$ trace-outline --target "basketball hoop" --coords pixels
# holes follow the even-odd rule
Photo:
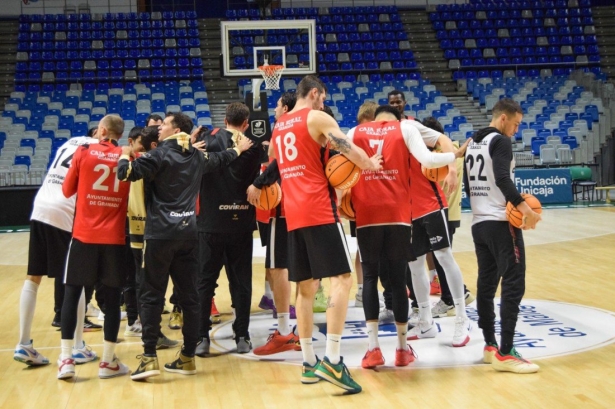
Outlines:
[[[282,65],[265,65],[257,67],[261,73],[264,79],[265,83],[265,89],[279,90],[279,81],[283,72],[285,67]]]

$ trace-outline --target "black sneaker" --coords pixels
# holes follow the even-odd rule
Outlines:
[[[61,326],[61,313],[55,313],[55,315],[51,324],[52,327],[60,328]]]
[[[84,321],[84,325],[83,330],[85,332],[89,332],[100,331],[102,328],[102,326],[97,324],[92,323],[87,317],[86,317]]]

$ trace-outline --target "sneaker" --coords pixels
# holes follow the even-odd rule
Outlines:
[[[210,352],[210,340],[206,338],[202,337],[197,343],[196,349],[195,351],[195,355],[201,357],[206,357]]]
[[[99,367],[99,378],[106,379],[124,375],[130,374],[130,370],[127,365],[123,364],[115,355],[112,362],[100,362]]]
[[[327,301],[326,297],[324,293],[324,289],[321,285],[321,287],[319,287],[315,295],[313,305],[313,312],[319,313],[326,312],[327,306]]]
[[[275,306],[274,307],[274,302],[272,298],[270,298],[266,295],[263,295],[259,303],[258,307],[263,310],[273,310]]]
[[[95,307],[92,303],[88,303],[86,309],[86,317],[93,317],[95,318],[99,316],[100,312],[101,312],[99,308]]]
[[[266,344],[254,349],[253,353],[256,355],[270,355],[287,351],[300,351],[299,340],[298,336],[291,332],[290,334],[284,336],[280,334],[278,330],[276,330],[269,336]]]
[[[343,358],[340,358],[340,362],[334,365],[329,361],[328,357],[324,357],[324,359],[318,363],[315,369],[314,374],[318,377],[346,390],[350,394],[360,393],[362,390],[361,386],[356,383],[352,378],[346,366],[343,362]]]
[[[362,360],[361,367],[368,369],[372,369],[376,367],[385,364],[385,360],[382,353],[380,348],[378,347],[371,350],[368,349]]]
[[[178,358],[174,361],[170,363],[166,363],[164,366],[165,371],[175,373],[186,375],[193,375],[197,373],[195,361],[195,357],[189,357],[184,355],[180,350]]]
[[[51,326],[53,327],[60,328],[61,326],[61,313],[58,313],[56,312],[52,321]]]
[[[466,291],[464,297],[465,297],[464,301],[466,306],[470,304],[474,301],[476,297],[469,291]]]
[[[412,308],[412,311],[408,319],[408,324],[409,328],[416,327],[420,320],[419,308]]]
[[[292,319],[296,319],[296,307],[291,305],[289,308],[289,318]],[[274,304],[273,311],[273,318],[276,319],[278,318],[278,314],[275,306]]]
[[[215,317],[210,315],[210,320],[212,323],[213,324],[217,324],[221,323],[221,318],[219,317]]]
[[[380,309],[379,316],[379,324],[388,324],[393,323],[395,322],[393,310],[388,309],[384,307]]]
[[[303,362],[302,369],[301,382],[304,384],[313,384],[319,382],[320,378],[315,375],[315,371],[320,363],[320,361],[317,356],[317,363],[313,366],[309,365],[307,362]]]
[[[45,365],[49,364],[49,360],[34,349],[32,339],[30,345],[17,344],[14,353],[14,360],[25,364],[29,366],[38,366]]]
[[[357,308],[362,308],[363,306],[362,293],[357,292],[355,295],[355,303],[354,307]]]
[[[105,314],[101,311],[103,310],[99,310],[98,316],[96,317],[98,321],[104,321],[105,318]],[[121,311],[120,318],[121,321],[123,321],[127,319],[127,312],[125,311]],[[86,313],[86,317],[88,316]]]
[[[150,357],[143,355],[138,355],[137,358],[140,359],[139,366],[131,375],[131,380],[140,380],[148,378],[154,376],[160,375],[158,360],[156,356]]]
[[[249,353],[252,349],[252,345],[249,338],[247,337],[238,337],[236,341],[237,347],[237,353],[242,354]]]
[[[169,338],[163,335],[159,337],[157,342],[156,349],[159,350],[167,349],[176,347],[179,345],[179,341],[169,339]]]
[[[141,337],[142,335],[142,325],[139,318],[131,325],[127,325],[124,334],[124,336],[129,337]]]
[[[411,346],[407,344],[407,349],[396,349],[395,356],[395,366],[406,366],[415,360],[416,355],[415,352]]]
[[[75,361],[71,358],[67,358],[61,361],[59,357],[57,361],[58,367],[57,379],[69,379],[75,377]]]
[[[84,341],[83,348],[75,348],[73,345],[72,354],[72,358],[75,362],[75,364],[82,364],[96,360],[98,357],[95,351],[92,350],[90,346],[86,345]]]
[[[432,316],[434,318],[439,318],[451,316],[455,316],[456,312],[454,306],[455,305],[448,305],[440,299],[434,306],[431,310]]]
[[[217,308],[215,303],[215,299],[213,297],[212,299],[212,305],[211,312],[211,316],[215,317],[219,317],[220,315],[220,313]]]
[[[407,340],[415,340],[427,338],[435,338],[438,332],[437,328],[433,321],[429,323],[425,321],[419,321],[418,325],[415,326],[407,332]]]
[[[484,346],[483,353],[483,362],[486,364],[491,364],[495,355],[495,354],[498,350],[498,344],[488,343]]]
[[[441,294],[441,289],[439,279],[437,275],[436,274],[430,284],[430,295],[437,295]]]
[[[491,365],[497,371],[518,373],[523,374],[530,373],[534,373],[539,370],[539,366],[530,362],[531,361],[525,359],[518,353],[514,346],[508,354],[503,354],[498,350],[494,355]]]
[[[457,317],[455,320],[455,326],[454,335],[452,343],[452,347],[460,347],[465,346],[469,342],[470,338],[469,333],[472,327],[471,322],[467,317]]]
[[[169,319],[169,323],[168,325],[170,329],[177,330],[182,328],[183,324],[183,315],[179,310],[175,308],[171,313]]]
[[[90,332],[101,331],[102,327],[101,325],[95,324],[90,321],[86,316],[84,320],[84,324],[83,331],[86,332]]]

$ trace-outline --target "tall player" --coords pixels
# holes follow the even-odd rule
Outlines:
[[[87,137],[77,137],[70,139],[60,147],[35,198],[31,217],[27,276],[20,296],[20,339],[15,349],[14,359],[31,366],[48,364],[49,360],[35,350],[30,336],[38,289],[44,274],[56,280],[55,296],[60,304],[64,297],[64,285],[62,281],[67,253],[72,233],[76,196],[65,198],[62,192],[62,186],[75,151],[81,145],[98,143],[98,139]],[[79,364],[94,360],[98,355],[82,342],[83,325],[76,325],[74,337],[75,342],[70,356]],[[83,294],[79,299],[77,322],[82,323],[85,318],[85,298]]]
[[[377,170],[381,168],[379,155],[370,159],[362,149],[356,147],[341,131],[333,118],[321,111],[326,94],[326,87],[316,76],[305,76],[297,87],[297,101],[293,110],[281,117],[275,126],[272,137],[272,152],[277,159],[281,176],[289,238],[289,279],[298,283],[297,314],[300,339],[304,361],[301,382],[314,383],[323,378],[350,393],[359,393],[362,389],[352,378],[340,355],[340,343],[347,310],[349,292],[352,285],[350,258],[343,230],[337,213],[335,191],[328,183],[323,171],[329,143],[363,169]],[[328,276],[332,282],[327,311],[327,336],[325,356],[322,361],[317,359],[312,345],[314,285],[314,281]]]
[[[512,179],[514,164],[510,138],[515,135],[522,120],[522,110],[518,103],[505,97],[494,105],[490,126],[475,133],[467,151],[465,162],[466,170],[466,191],[469,195],[473,215],[472,232],[478,264],[477,298],[478,324],[482,330],[486,345],[484,349],[484,363],[491,363],[495,370],[519,373],[533,373],[538,371],[539,367],[522,357],[513,346],[513,340],[520,303],[525,291],[525,254],[522,230],[534,229],[541,217],[528,206],[517,190]],[[499,349],[495,336],[494,298],[500,279],[502,287],[500,312],[501,328],[501,342]],[[507,220],[505,212],[507,202],[511,202],[523,215],[523,223],[520,228],[513,227]]]

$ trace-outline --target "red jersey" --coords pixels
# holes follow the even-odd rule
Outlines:
[[[369,157],[378,153],[383,155],[383,169],[379,171],[362,170],[360,181],[351,189],[352,201],[355,212],[357,228],[367,226],[396,224],[411,225],[411,218],[409,177],[410,173],[409,169],[410,153],[402,134],[399,121],[386,122],[367,122],[356,127],[352,136],[353,142],[365,151]]]
[[[299,228],[335,223],[339,220],[337,212],[335,191],[329,184],[326,178],[324,170],[328,150],[320,145],[310,136],[307,126],[307,118],[311,108],[305,108],[294,113],[283,115],[275,125],[272,135],[271,143],[277,158],[284,201],[283,206],[286,217],[288,232]]]
[[[423,175],[421,165],[415,157],[411,155],[410,166],[410,186],[412,210],[412,221],[435,211],[439,211],[444,208],[448,207],[446,198],[439,183],[432,182]]]
[[[117,163],[121,154],[121,148],[111,141],[106,140],[94,145],[84,145],[78,148],[75,154],[62,187],[63,193],[67,198],[77,193],[76,209],[73,230],[73,237],[85,243],[121,245],[125,244],[125,228],[130,182],[121,182],[117,177]]]

